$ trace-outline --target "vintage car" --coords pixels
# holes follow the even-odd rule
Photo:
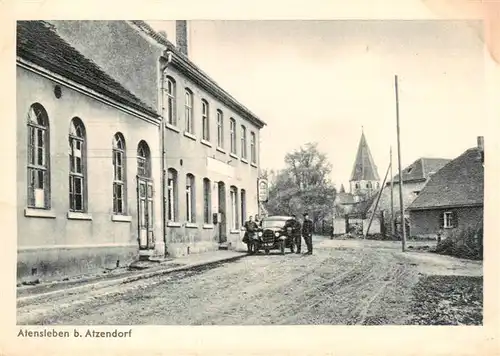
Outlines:
[[[271,251],[269,250],[280,249],[281,254],[285,254],[285,249],[288,248],[294,253],[294,244],[290,229],[285,229],[285,224],[292,217],[286,216],[272,216],[262,219],[262,224],[257,233],[253,237],[251,247],[254,254],[260,250],[264,250],[267,255]]]

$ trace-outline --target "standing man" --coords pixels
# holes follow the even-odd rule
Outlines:
[[[313,248],[312,243],[313,223],[309,218],[309,217],[308,212],[304,213],[304,221],[302,227],[302,235],[304,238],[307,248],[307,253],[308,255],[312,255]]]
[[[257,223],[254,221],[252,216],[249,216],[249,220],[244,224],[245,232],[243,240],[243,242],[247,244],[247,248],[248,252],[251,252],[251,247],[252,239],[258,228]]]
[[[297,249],[296,253],[299,254],[301,251],[301,225],[299,221],[297,219],[295,214],[292,214],[292,219],[288,220],[287,222],[287,226],[291,228],[291,243],[295,245]]]

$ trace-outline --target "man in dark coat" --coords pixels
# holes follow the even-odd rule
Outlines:
[[[285,229],[290,228],[291,228],[291,243],[294,244],[297,249],[296,253],[300,253],[301,249],[301,225],[299,221],[297,219],[295,214],[291,214],[292,218],[287,221],[285,225]],[[293,248],[292,251],[293,253]]]
[[[304,213],[304,221],[302,225],[302,235],[304,238],[307,248],[307,254],[312,255],[313,249],[312,242],[313,224],[312,220],[309,219],[309,217],[308,213]]]
[[[248,221],[244,223],[245,232],[243,240],[243,242],[250,246],[249,244],[251,241],[251,236],[252,238],[254,233],[255,234],[258,228],[257,222],[253,221],[253,216],[250,216]]]

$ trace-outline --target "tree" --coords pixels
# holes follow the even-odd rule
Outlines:
[[[316,223],[332,215],[336,191],[329,177],[331,172],[331,165],[328,161],[326,155],[318,150],[316,143],[309,143],[289,153],[285,157],[285,169],[267,175],[272,178],[269,182],[269,200],[266,207],[271,215],[282,215],[299,214],[302,212],[307,211],[314,222]]]

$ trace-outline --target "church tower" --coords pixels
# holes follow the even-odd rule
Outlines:
[[[367,197],[371,196],[374,192],[380,188],[380,179],[378,174],[377,167],[375,164],[369,148],[363,130],[359,144],[355,161],[350,179],[350,191],[354,196],[356,201],[360,201]]]

